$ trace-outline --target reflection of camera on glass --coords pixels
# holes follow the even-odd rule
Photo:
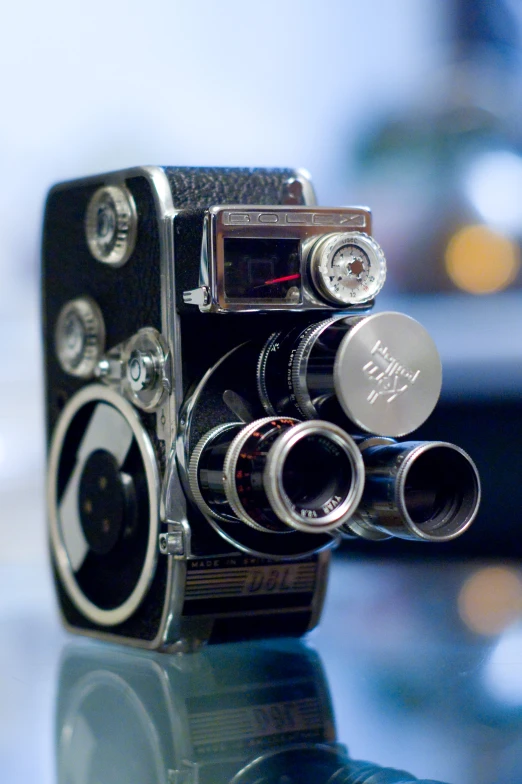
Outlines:
[[[90,784],[105,782],[184,784],[330,784],[411,784],[418,781],[411,774],[351,759],[345,746],[337,741],[329,687],[318,655],[295,640],[218,646],[188,657],[160,657],[156,654],[77,645],[70,645],[61,663],[56,718],[56,770],[59,784],[80,781]]]
[[[385,258],[371,234],[371,215],[365,208],[316,208],[311,183],[302,173],[285,170],[144,168],[58,185],[49,195],[45,217],[43,262],[47,414],[49,438],[48,502],[54,568],[63,615],[69,628],[149,647],[191,647],[203,641],[303,633],[317,622],[321,611],[329,553],[341,536],[380,539],[392,536],[429,541],[448,541],[466,530],[477,512],[480,492],[476,468],[462,449],[443,442],[395,442],[422,424],[434,408],[441,389],[441,366],[434,343],[421,325],[403,314],[369,312],[385,280]]]

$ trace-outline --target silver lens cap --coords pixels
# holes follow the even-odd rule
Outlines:
[[[401,313],[385,312],[374,314],[361,320],[344,337],[337,352],[334,369],[334,381],[337,397],[343,409],[352,422],[363,430],[377,435],[396,437],[406,435],[420,426],[432,412],[439,398],[442,382],[442,370],[440,358],[436,347],[428,332],[415,320]]]

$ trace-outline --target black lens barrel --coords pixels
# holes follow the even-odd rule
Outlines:
[[[207,433],[194,450],[189,466],[189,482],[194,500],[203,513],[223,522],[243,522],[259,531],[282,534],[296,530],[307,533],[324,533],[336,529],[352,515],[361,497],[364,481],[364,465],[356,444],[344,431],[329,422],[315,421],[300,422],[294,418],[268,417],[245,426],[235,423],[220,426]]]
[[[272,334],[261,351],[257,371],[258,392],[262,403],[268,414],[312,418],[344,418],[335,394],[333,373],[336,353],[349,325],[359,319],[334,319],[312,324],[306,327],[296,327],[288,331],[281,331]]]

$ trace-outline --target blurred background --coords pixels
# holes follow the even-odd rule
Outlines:
[[[56,181],[138,164],[276,166],[301,166],[311,171],[321,205],[368,204],[374,212],[374,234],[387,255],[390,276],[376,308],[401,310],[419,319],[431,331],[441,353],[445,372],[442,401],[419,436],[454,441],[468,450],[477,462],[484,482],[484,501],[479,520],[468,535],[441,550],[442,554],[522,555],[520,535],[522,404],[522,275],[520,268],[522,228],[521,38],[522,6],[514,0],[407,0],[354,2],[350,0],[266,0],[262,3],[225,2],[92,2],[80,5],[54,0],[43,5],[30,0],[4,8],[0,57],[2,89],[0,216],[0,323],[8,360],[0,393],[0,560],[40,562],[46,557],[42,496],[43,458],[41,372],[38,305],[40,224],[46,191]],[[436,547],[408,546],[407,552],[427,557],[439,554]],[[400,543],[382,543],[379,552],[401,551]]]

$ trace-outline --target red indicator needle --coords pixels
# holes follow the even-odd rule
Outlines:
[[[269,285],[288,281],[292,280],[296,280],[300,278],[300,274],[299,273],[293,274],[265,281],[263,285]]]

